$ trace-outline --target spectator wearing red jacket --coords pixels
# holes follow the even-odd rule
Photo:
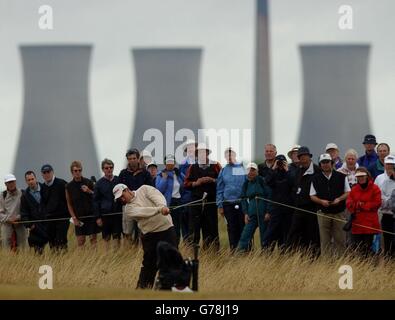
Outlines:
[[[353,214],[352,227],[352,246],[357,249],[366,256],[371,250],[374,234],[377,234],[380,229],[378,210],[381,205],[381,191],[373,182],[369,171],[363,167],[359,167],[356,171],[357,184],[354,185],[347,199],[347,209]]]

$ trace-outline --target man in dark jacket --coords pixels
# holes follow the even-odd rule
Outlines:
[[[57,250],[62,249],[67,249],[67,234],[69,226],[69,222],[68,220],[70,216],[68,212],[65,194],[65,189],[66,181],[55,177],[53,167],[48,164],[42,165],[41,171],[44,182],[42,185],[41,194],[41,206],[46,219],[60,219],[64,218],[64,220],[58,220],[47,222],[47,231],[50,248]]]
[[[93,192],[94,186],[92,181],[82,176],[82,163],[79,161],[73,161],[70,166],[70,168],[73,178],[66,186],[66,196],[68,208],[75,228],[75,233],[77,237],[78,246],[82,246],[85,244],[86,236],[89,236],[91,244],[95,245],[97,241],[97,234],[100,231],[95,218],[90,216],[94,215],[93,204]]]
[[[316,212],[316,206],[310,197],[310,189],[312,180],[315,175],[320,172],[319,167],[312,162],[312,155],[307,147],[303,146],[298,151],[299,163],[300,167],[296,171],[293,191],[293,195],[295,198],[295,206],[301,209]],[[309,248],[313,250],[313,254],[319,255],[320,244],[318,223],[316,215],[305,211],[295,210],[292,220],[289,235],[287,240],[287,244],[295,248],[300,246],[304,248]]]
[[[216,183],[221,167],[218,162],[210,162],[208,157],[211,151],[203,144],[199,144],[196,150],[197,158],[197,162],[189,167],[184,182],[184,187],[192,190],[192,201],[202,199],[204,193],[207,193],[207,201],[213,203],[191,207],[191,218],[189,230],[192,230],[193,243],[198,244],[200,240],[200,229],[202,230],[203,240],[203,249],[207,248],[211,245],[213,245],[215,250],[219,250],[218,222],[217,207],[215,203],[216,199]]]
[[[119,183],[125,184],[130,190],[135,191],[143,185],[149,185],[154,187],[151,175],[146,169],[141,167],[140,160],[140,152],[136,149],[132,149],[127,151],[126,156],[128,163],[127,168],[120,171],[119,178]],[[133,244],[139,244],[139,237],[140,233],[137,226],[136,222],[124,216],[123,219],[123,232],[125,235],[126,239],[131,240]]]
[[[333,162],[331,155],[327,154],[322,154],[319,159],[319,163],[322,173],[315,176],[312,181],[310,192],[310,196],[313,202],[317,204],[319,210],[318,212],[323,215],[318,216],[319,229],[320,233],[321,253],[330,253],[333,238],[336,251],[331,253],[342,255],[345,249],[346,239],[346,235],[343,229],[344,223],[340,221],[346,219],[345,212],[346,205],[345,201],[351,189],[350,188],[347,177],[333,168]]]
[[[267,174],[269,173],[275,162],[275,158],[277,154],[277,150],[275,145],[273,144],[266,144],[265,147],[265,161],[262,163],[258,165],[258,169],[259,175],[266,179]]]
[[[362,167],[368,168],[375,163],[378,158],[378,156],[375,150],[376,144],[377,146],[376,137],[373,135],[369,134],[364,137],[363,145],[365,149],[365,154],[358,159],[358,162],[359,166],[364,166]]]
[[[119,202],[114,202],[113,188],[120,182],[118,176],[113,175],[114,165],[113,161],[109,159],[104,159],[101,164],[101,166],[104,176],[97,181],[94,188],[94,194],[93,198],[94,212],[98,226],[102,228],[102,237],[108,243],[112,237],[117,243],[119,248],[122,231],[122,208]]]
[[[273,201],[287,205],[293,205],[293,199],[292,195],[293,185],[293,180],[288,164],[284,155],[278,155],[274,165],[268,173],[266,177],[266,183],[272,190],[272,201]],[[281,246],[285,244],[291,224],[293,209],[288,207],[272,203],[272,210],[268,227],[265,233],[263,241],[265,246],[269,246],[275,242],[277,242]]]
[[[45,220],[45,214],[42,210],[41,205],[41,196],[42,184],[38,183],[36,177],[35,173],[32,171],[27,171],[25,174],[25,180],[27,184],[27,188],[23,192],[21,199],[21,220],[24,221]],[[45,222],[31,222],[23,224],[29,231],[28,242],[30,247],[34,248],[35,252],[39,254],[42,254],[45,245],[48,241],[47,229]]]

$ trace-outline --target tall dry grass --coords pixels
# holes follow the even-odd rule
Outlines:
[[[339,266],[350,265],[353,270],[353,290],[348,290],[350,298],[364,293],[369,298],[382,297],[395,298],[395,262],[382,259],[362,259],[350,256],[338,258],[323,257],[313,260],[301,252],[283,254],[278,250],[262,252],[258,249],[244,255],[230,255],[225,238],[227,232],[222,232],[222,250],[218,253],[208,251],[200,253],[200,268],[199,279],[200,293],[202,297],[221,298],[225,297],[246,298],[274,297],[289,294],[296,298],[307,294],[314,298],[323,295],[341,296],[344,291],[339,288]],[[97,247],[93,249],[88,242],[84,248],[77,248],[74,235],[70,234],[69,251],[63,254],[54,254],[47,248],[42,256],[37,256],[29,249],[16,254],[5,250],[0,250],[0,287],[9,288],[37,288],[40,275],[38,271],[41,265],[49,265],[53,268],[54,288],[70,289],[107,290],[114,293],[118,290],[134,291],[139,274],[142,258],[142,249],[122,244],[120,249],[112,248],[108,249],[103,241],[99,241]],[[192,257],[192,251],[182,245],[180,249],[184,257]],[[1,297],[7,297],[7,293],[3,292]],[[155,297],[155,294],[150,293],[150,297]],[[144,293],[140,289],[139,296]],[[82,297],[76,294],[74,298]]]

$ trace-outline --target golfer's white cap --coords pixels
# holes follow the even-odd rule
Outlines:
[[[125,184],[119,183],[121,184],[117,184],[113,189],[114,200],[116,200],[121,197],[124,190],[128,189],[128,188]]]

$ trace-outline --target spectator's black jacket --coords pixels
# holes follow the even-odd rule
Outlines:
[[[70,217],[68,211],[65,193],[65,189],[66,181],[55,177],[53,184],[50,186],[45,185],[47,184],[42,184],[41,195],[41,203],[42,209],[45,214],[46,218],[51,218]]]

